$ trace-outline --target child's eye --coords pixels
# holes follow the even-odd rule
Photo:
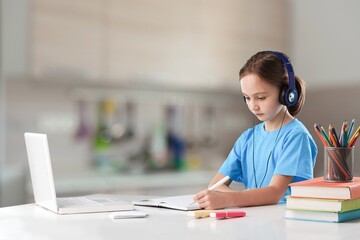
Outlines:
[[[244,95],[244,100],[247,101],[251,100],[250,99],[249,97],[245,97]]]
[[[267,98],[265,97],[257,97],[258,100],[265,100]]]

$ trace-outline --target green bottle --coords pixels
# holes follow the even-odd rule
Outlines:
[[[113,117],[115,110],[115,102],[108,99],[98,103],[98,113],[97,126],[94,139],[95,161],[96,166],[101,169],[111,168],[111,161],[109,151],[111,144],[111,126]]]

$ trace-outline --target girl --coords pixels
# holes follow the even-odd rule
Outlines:
[[[204,190],[194,195],[194,200],[198,202],[201,208],[208,209],[216,209],[228,207],[240,207],[273,204],[285,201],[285,196],[290,194],[289,183],[300,181],[312,178],[317,152],[316,144],[306,128],[295,116],[300,112],[305,100],[305,83],[299,78],[295,76],[290,62],[284,53],[269,51],[263,51],[256,54],[250,58],[240,71],[240,83],[244,99],[250,111],[262,122],[246,131],[238,138],[228,156],[211,182],[210,187],[227,175],[231,178],[214,190]],[[229,187],[231,181],[242,182],[245,186],[246,191],[235,191]]]

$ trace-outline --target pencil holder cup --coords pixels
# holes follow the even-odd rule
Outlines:
[[[328,182],[346,182],[353,181],[354,157],[354,147],[324,147],[324,180]]]

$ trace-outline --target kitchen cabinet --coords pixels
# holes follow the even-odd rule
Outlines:
[[[66,78],[87,79],[99,79],[104,76],[105,72],[103,65],[103,54],[105,45],[104,43],[103,10],[104,6],[101,0],[82,0],[76,1],[62,0],[60,1],[34,0],[31,9],[31,23],[29,27],[31,34],[31,39],[29,48],[30,56],[30,76],[47,78],[49,80],[52,78],[58,78],[62,79]]]
[[[133,83],[167,85],[185,87],[231,88],[241,65],[256,51],[267,49],[287,50],[288,44],[288,18],[287,14],[288,4],[283,0],[267,2],[261,1],[229,0],[225,1],[201,0],[170,1],[164,0],[149,1],[143,0],[132,1],[104,0],[81,0],[77,1],[63,0],[33,0],[31,11],[30,71],[31,75],[51,81],[57,81],[65,79],[78,79],[89,81]]]

